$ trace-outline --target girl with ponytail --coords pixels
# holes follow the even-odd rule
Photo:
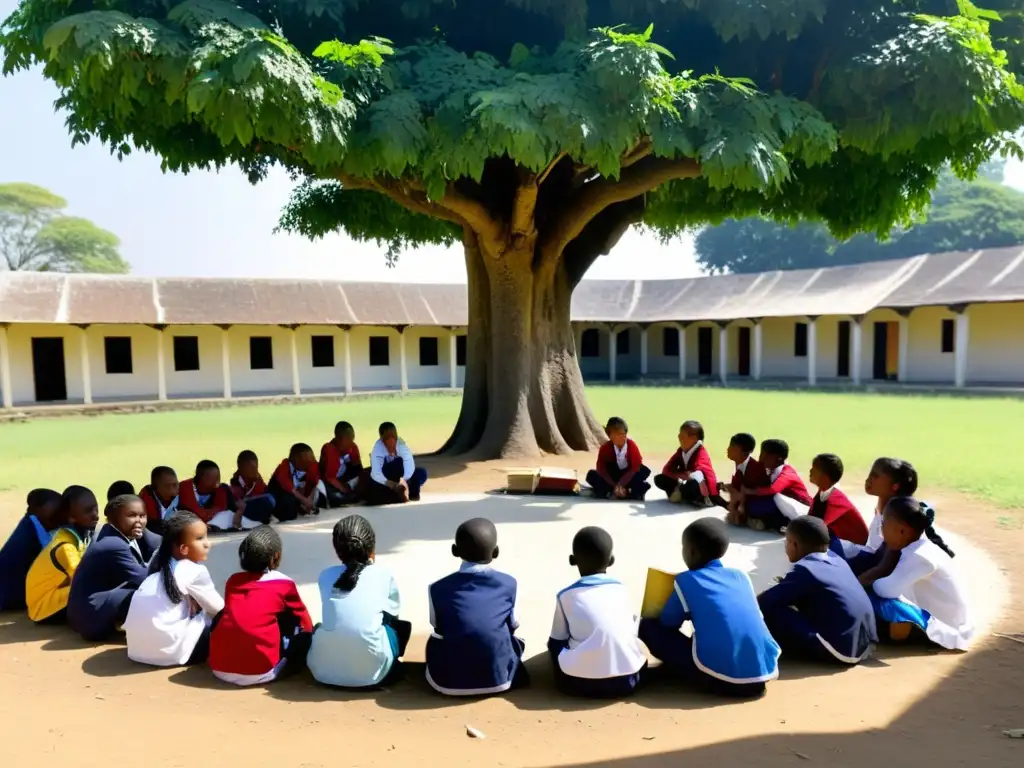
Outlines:
[[[224,607],[223,599],[214,586],[208,570],[204,565],[210,546],[206,524],[192,512],[180,510],[163,521],[163,536],[147,577],[132,598],[124,625],[129,659],[137,662],[161,667],[188,665],[205,662],[209,651],[210,626]]]
[[[967,650],[975,632],[970,616],[966,589],[953,564],[953,552],[934,529],[935,512],[929,505],[910,496],[898,496],[889,500],[883,512],[882,531],[885,547],[900,557],[890,575],[874,579],[869,572],[861,577],[875,608],[879,636],[894,642],[903,642],[917,637],[951,650]]]
[[[390,570],[376,563],[376,535],[368,520],[359,515],[351,515],[338,521],[333,530],[333,545],[341,564],[327,568],[319,577],[318,584],[322,602],[322,624],[315,630],[307,662],[314,677],[319,683],[350,688],[376,687],[393,681],[400,672],[400,661],[411,634],[411,623],[398,619],[400,599],[396,582]]]

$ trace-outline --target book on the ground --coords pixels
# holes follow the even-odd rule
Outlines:
[[[573,494],[578,492],[579,488],[578,477],[576,471],[571,469],[544,467],[535,467],[531,468],[512,468],[507,471],[507,480],[506,489],[508,493],[529,494]]]
[[[656,568],[648,568],[646,581],[641,610],[641,618],[657,618],[661,613],[668,599],[673,592],[676,575]]]
[[[540,470],[537,468],[514,468],[508,470],[506,489],[508,493],[527,494],[533,494],[536,490],[540,475]]]

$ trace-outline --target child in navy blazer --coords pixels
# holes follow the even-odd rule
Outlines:
[[[830,538],[828,528],[820,518],[803,516],[789,522],[786,533],[786,554],[794,567],[779,583],[762,593],[758,600],[768,628],[786,655],[819,661],[852,665],[868,657],[877,638],[875,617],[870,599],[843,558],[829,550]]]
[[[61,517],[61,495],[52,489],[35,489],[28,494],[25,513],[0,551],[0,611],[26,608],[25,592],[27,575],[35,559],[50,542],[55,531],[67,521]]]
[[[624,420],[618,417],[613,417],[608,420],[605,430],[609,440],[600,447],[595,468],[588,472],[586,479],[596,497],[611,499],[629,499],[642,501],[652,486],[647,482],[651,474],[650,468],[644,466],[640,451],[636,443],[628,437],[628,426]]]
[[[100,641],[115,633],[125,620],[133,594],[148,575],[149,562],[159,548],[161,537],[146,529],[147,516],[144,504],[138,496],[123,493],[107,504],[104,512],[107,522],[84,554],[72,581],[67,611],[68,623],[87,641]]]
[[[436,690],[445,695],[466,696],[494,694],[527,685],[530,679],[521,661],[525,643],[513,634],[519,626],[515,614],[517,583],[513,577],[493,569],[490,564],[499,555],[496,528],[489,519],[475,518],[460,524],[451,553],[463,561],[459,570],[432,584],[428,591],[430,620],[433,629],[426,647],[426,680]]]

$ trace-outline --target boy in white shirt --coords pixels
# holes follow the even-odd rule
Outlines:
[[[581,578],[558,593],[548,648],[553,661],[556,685],[560,691],[568,695],[595,698],[613,698],[629,695],[634,691],[647,664],[646,656],[637,637],[637,620],[630,607],[628,591],[620,582],[606,575],[606,571],[614,562],[612,538],[603,528],[585,526],[573,539],[570,565],[578,567]]]
[[[416,466],[413,455],[404,441],[399,438],[396,426],[391,422],[383,422],[379,428],[379,440],[374,444],[370,458],[370,478],[365,498],[369,505],[383,505],[418,501],[420,497],[420,489],[427,479],[426,468]]]

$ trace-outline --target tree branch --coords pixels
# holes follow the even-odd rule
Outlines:
[[[643,197],[636,197],[627,201],[615,204],[606,209],[589,223],[577,238],[567,245],[563,255],[564,264],[571,288],[575,288],[596,259],[611,252],[629,228],[641,220],[645,209],[645,201]]]
[[[538,177],[531,173],[523,173],[515,193],[510,224],[510,230],[513,237],[517,239],[527,239],[536,235],[535,214],[539,189]]]
[[[572,198],[561,214],[555,218],[553,225],[544,235],[540,246],[543,260],[558,258],[569,244],[574,240],[595,217],[610,206],[644,195],[667,181],[699,177],[702,171],[698,162],[688,158],[672,160],[662,158],[647,157],[622,171],[618,180],[602,178],[589,182]]]
[[[538,187],[543,184],[551,172],[568,154],[564,151],[557,154],[542,172],[538,175],[536,183]]]
[[[628,152],[623,157],[621,163],[621,168],[626,168],[631,166],[648,156],[653,150],[653,142],[649,137],[644,137]]]

